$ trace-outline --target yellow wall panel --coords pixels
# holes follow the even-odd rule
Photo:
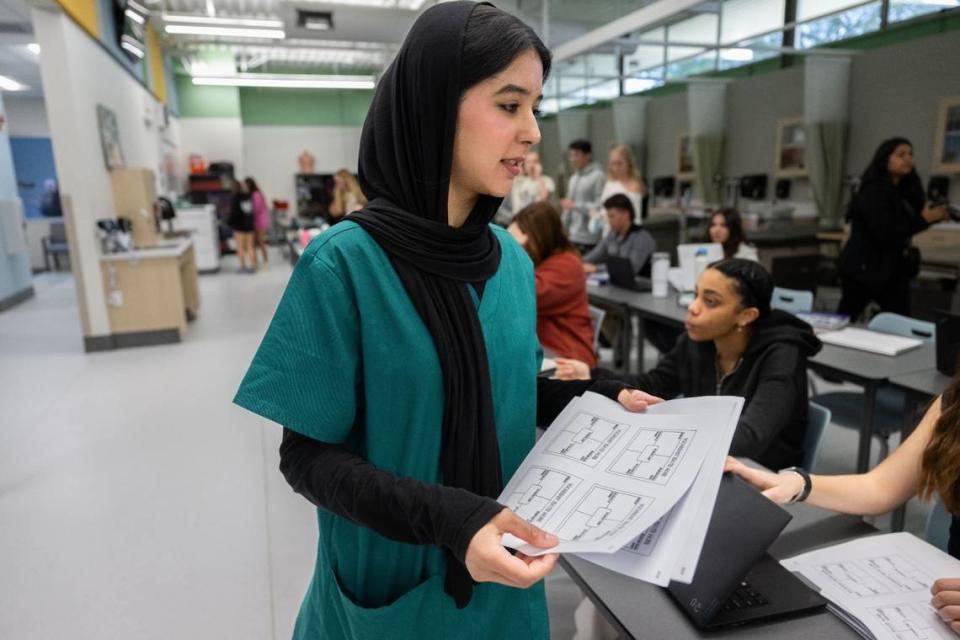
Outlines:
[[[166,88],[166,79],[164,66],[163,53],[154,25],[148,22],[146,30],[146,43],[148,66],[148,70],[150,78],[150,86],[152,91],[159,101],[163,103],[167,103]]]
[[[96,0],[56,0],[71,18],[93,37],[99,40],[100,34],[100,30],[98,22],[97,7]]]

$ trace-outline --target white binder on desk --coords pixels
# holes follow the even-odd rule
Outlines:
[[[840,330],[817,334],[821,341],[828,344],[856,349],[888,356],[895,356],[915,348],[919,347],[923,344],[922,340],[852,327],[847,327]]]

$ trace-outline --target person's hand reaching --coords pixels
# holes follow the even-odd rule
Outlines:
[[[563,380],[589,380],[591,377],[590,367],[585,363],[576,359],[555,357],[556,367],[554,377]]]
[[[534,546],[546,549],[556,546],[559,542],[556,536],[545,532],[521,518],[508,508],[504,508],[475,534],[468,547],[465,559],[465,565],[471,576],[477,582],[492,582],[519,588],[528,588],[542,579],[552,570],[558,558],[558,554],[547,554],[535,557],[531,557],[519,552],[513,555],[503,546],[501,541],[503,534],[509,533]]]
[[[932,597],[931,604],[937,611],[938,616],[945,622],[954,633],[960,636],[960,578],[943,578],[936,581],[931,588]]]

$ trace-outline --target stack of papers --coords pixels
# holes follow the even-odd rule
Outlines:
[[[960,561],[906,532],[867,537],[799,555],[782,561],[784,567],[800,574],[821,591],[821,595],[830,601],[829,609],[858,632],[862,637],[877,640],[902,640],[909,638],[956,640],[956,636],[940,618],[930,603],[931,597],[930,588],[936,579],[960,576]]]
[[[847,327],[840,330],[821,334],[817,336],[825,343],[856,349],[889,356],[894,356],[922,345],[923,341],[916,339],[903,337],[885,333],[852,327]]]
[[[532,556],[549,552],[575,553],[602,566],[664,587],[672,580],[689,583],[693,578],[719,488],[725,459],[743,406],[743,398],[716,396],[676,400],[656,405],[644,413],[631,413],[607,398],[589,392],[571,402],[547,430],[504,489],[499,500],[523,518],[560,538],[559,546],[548,550],[534,548],[511,536],[504,536],[503,544]]]
[[[843,328],[848,325],[850,319],[848,315],[840,314],[816,312],[796,312],[795,316],[811,325],[816,333],[827,331],[835,331]]]

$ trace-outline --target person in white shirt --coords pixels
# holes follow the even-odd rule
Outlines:
[[[733,208],[723,208],[713,213],[710,219],[710,223],[704,241],[722,244],[725,258],[737,258],[758,261],[757,249],[747,243],[741,217],[738,211]]]
[[[550,201],[555,191],[555,182],[550,176],[544,175],[540,155],[537,151],[530,151],[525,156],[522,168],[523,173],[515,179],[510,193],[504,200],[496,215],[495,221],[502,226],[509,226],[517,214],[529,205],[543,201]]]
[[[635,213],[634,224],[642,224],[643,212],[643,199],[647,193],[647,188],[640,174],[634,155],[629,146],[622,144],[614,144],[609,151],[607,167],[607,178],[601,196],[601,201],[606,201],[611,195],[622,194],[628,197],[633,205]]]
[[[570,240],[579,247],[589,249],[598,243],[602,236],[603,226],[601,218],[595,213],[601,210],[602,200],[601,195],[606,177],[602,170],[592,162],[592,144],[586,140],[575,140],[569,144],[568,158],[573,171],[568,183],[567,196],[559,202],[563,210],[561,218]]]

